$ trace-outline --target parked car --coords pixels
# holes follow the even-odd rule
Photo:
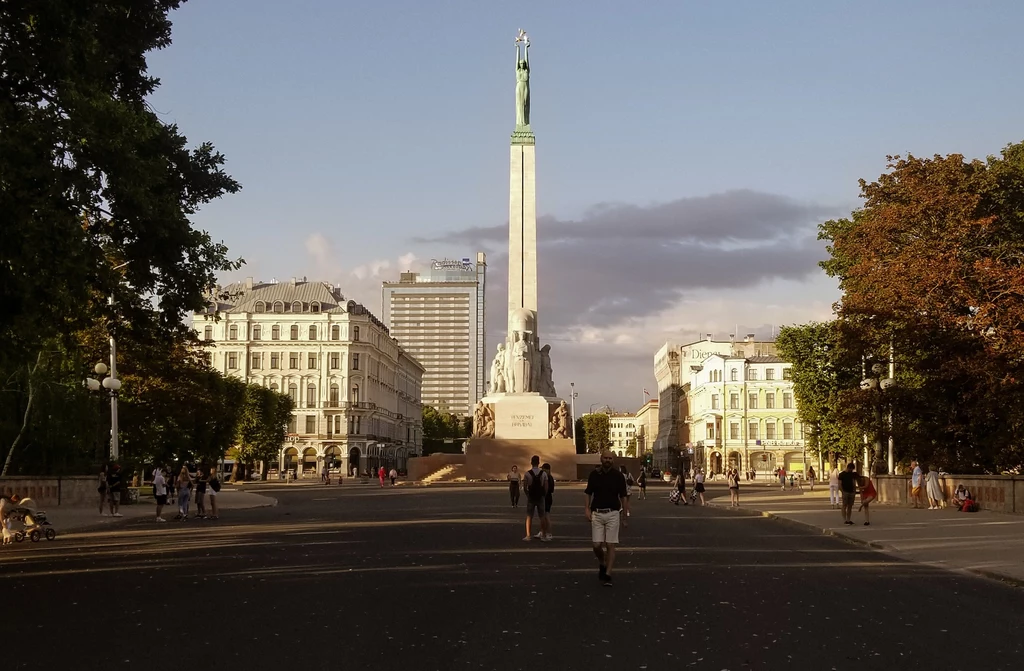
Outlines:
[[[662,476],[661,470],[657,468],[653,468],[650,474],[650,477],[654,479],[660,479]]]

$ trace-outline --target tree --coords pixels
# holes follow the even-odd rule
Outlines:
[[[864,206],[847,218],[823,223],[818,237],[827,241],[830,258],[821,264],[828,274],[839,279],[844,294],[838,310],[843,346],[874,361],[885,360],[890,343],[896,358],[897,384],[887,395],[894,414],[893,431],[897,446],[924,460],[935,460],[948,469],[975,471],[1018,470],[1024,460],[1024,274],[1024,144],[1007,145],[1000,156],[967,162],[961,156],[889,157],[888,172],[872,183],[860,180]]]
[[[605,449],[610,447],[609,418],[607,414],[601,413],[591,413],[583,416],[584,432],[586,443],[588,453],[597,453]]]
[[[257,461],[271,461],[276,457],[284,442],[286,435],[286,427],[291,417],[294,404],[289,396],[257,385],[250,384],[245,387],[244,397],[237,427],[236,452],[236,460],[232,480],[244,479],[243,466],[248,472]],[[263,469],[261,477],[266,480],[267,469]]]
[[[203,204],[240,188],[222,169],[224,158],[207,142],[192,150],[175,125],[164,123],[146,101],[159,84],[146,70],[146,53],[171,45],[169,12],[181,4],[180,0],[43,0],[36,2],[13,0],[0,6],[0,198],[5,243],[0,246],[0,369],[9,370],[34,360],[41,344],[68,336],[100,319],[132,324],[136,330],[176,331],[188,311],[202,309],[219,272],[236,269],[239,262],[228,260],[226,248],[192,226],[190,219]],[[113,294],[117,313],[105,300]]]
[[[625,456],[630,457],[637,457],[637,440],[634,438],[630,438],[627,442],[627,446],[625,452]]]
[[[583,418],[581,417],[577,417],[574,423],[574,439],[577,454],[583,454],[587,453],[585,428]]]

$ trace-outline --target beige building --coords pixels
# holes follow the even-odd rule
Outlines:
[[[653,450],[658,435],[659,423],[659,399],[651,399],[641,407],[635,416],[635,420],[637,444],[637,456],[641,457],[647,452]]]
[[[715,475],[733,467],[741,473],[756,471],[758,480],[768,477],[781,465],[790,473],[800,474],[804,472],[806,455],[803,428],[798,418],[789,364],[775,355],[736,356],[713,354],[692,368],[688,395],[690,412],[687,421],[695,454],[695,465]]]
[[[289,470],[299,477],[317,477],[324,463],[332,463],[343,472],[372,470],[380,466],[404,468],[408,457],[422,452],[421,386],[425,368],[399,344],[380,320],[357,302],[345,299],[339,289],[327,283],[293,279],[289,282],[253,282],[252,277],[219,290],[218,295],[230,297],[193,316],[193,326],[200,338],[214,344],[209,350],[212,365],[223,373],[290,395],[296,406],[277,462],[265,465],[282,475]]]
[[[486,264],[485,255],[480,252],[474,265],[469,259],[433,261],[429,270],[423,273],[402,272],[398,282],[384,282],[382,288],[382,311],[393,336],[424,366],[422,402],[440,410],[471,417],[473,407],[486,393],[485,371],[488,364],[488,354],[485,350],[485,294]]]

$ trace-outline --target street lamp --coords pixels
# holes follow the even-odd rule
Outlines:
[[[880,363],[876,363],[871,366],[871,376],[863,379],[860,385],[861,389],[865,391],[877,390],[877,395],[875,400],[876,420],[876,428],[875,451],[872,470],[877,475],[882,458],[881,434],[882,420],[882,400],[886,391],[896,383],[893,377],[893,364],[890,356],[889,371],[889,377],[881,378],[886,366]],[[888,419],[888,453],[887,458],[888,474],[892,474],[894,467],[894,462],[892,428],[892,412],[890,407]]]
[[[575,383],[570,381],[571,392],[570,396],[571,410],[570,410],[572,419],[571,423],[572,429],[572,435],[575,440],[575,422],[576,418],[574,406],[575,404],[575,400],[578,394],[574,389]]]
[[[100,379],[88,378],[83,382],[90,391],[97,392],[103,389],[109,394],[111,407],[111,424],[110,457],[111,461],[117,461],[119,457],[118,436],[118,422],[117,395],[122,386],[120,380],[116,376],[115,358],[116,354],[112,337],[111,342],[111,366],[108,377],[108,367],[103,363],[97,363],[92,370]]]

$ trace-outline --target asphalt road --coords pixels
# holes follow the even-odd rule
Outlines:
[[[553,543],[523,542],[523,510],[509,507],[505,488],[486,486],[384,489],[352,485],[343,487],[295,487],[268,492],[281,501],[277,507],[235,512],[230,519],[160,525],[138,519],[117,530],[63,535],[54,541],[0,548],[0,585],[9,626],[3,653],[4,669],[142,669],[149,671],[216,669],[545,669],[857,669],[968,669],[975,671],[1021,668],[1024,589],[895,560],[881,554],[766,519],[707,508],[674,507],[658,489],[648,501],[636,501],[610,589],[599,584],[579,487],[565,485],[556,492]]]

